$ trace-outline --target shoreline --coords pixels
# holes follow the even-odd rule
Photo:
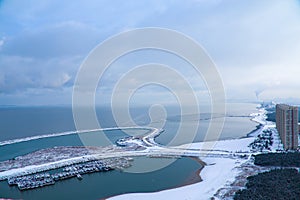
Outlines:
[[[249,137],[253,137],[253,134],[259,131],[263,128],[263,125],[259,124],[258,124],[254,130],[253,130],[248,133],[247,134],[245,137],[240,137],[242,138]]]
[[[24,142],[41,139],[46,138],[62,136],[68,135],[85,133],[90,132],[103,131],[118,130],[122,130],[135,129],[148,130],[152,132],[148,134],[150,134],[154,131],[158,130],[157,129],[152,127],[143,127],[139,126],[137,127],[119,127],[103,128],[95,129],[81,130],[77,130],[61,132],[48,134],[32,136],[27,137],[23,138],[14,139],[10,140],[0,141],[0,146],[3,146],[18,143]]]
[[[193,153],[197,148],[201,151],[206,151],[205,149],[201,150],[201,146],[209,142],[203,142],[193,143],[189,145],[189,154],[187,155],[181,154],[195,160],[201,164],[201,168],[190,174],[194,174],[187,181],[177,187],[172,188],[150,193],[128,193],[123,195],[119,195],[114,197],[124,199],[133,197],[132,194],[137,197],[144,196],[146,199],[149,194],[158,194],[159,199],[166,195],[159,196],[162,194],[169,194],[169,190],[178,194],[174,191],[184,191],[188,188],[194,188],[202,185],[207,185],[213,188],[216,186],[213,177],[217,178],[222,180],[216,180],[219,184],[224,185],[228,179],[237,174],[233,173],[232,176],[231,170],[237,166],[236,161],[242,162],[246,159],[241,159],[235,156],[247,151],[244,150],[248,148],[249,141],[254,139],[253,135],[247,138],[218,141],[215,146],[211,154],[205,157],[197,156]],[[115,127],[113,128],[86,130],[82,131],[81,132],[123,129],[138,129],[151,130],[147,134],[140,138],[145,144],[150,146],[150,151],[156,155],[158,150],[163,150],[163,148],[155,142],[155,137],[160,134],[162,130],[149,127]],[[78,134],[78,131],[70,131],[72,132],[67,132],[30,137],[27,138],[0,142],[0,146],[8,144],[10,142],[14,143],[44,138],[72,134]],[[261,124],[260,128],[263,129],[266,124],[260,123],[263,119],[258,117],[261,117],[265,114],[262,110],[258,108],[259,112],[252,116],[251,122],[253,121]],[[223,172],[223,166],[225,162],[229,166],[224,166],[230,175],[229,177],[221,174],[218,172]],[[205,189],[206,195],[211,195],[211,189],[209,192],[206,187]],[[173,153],[181,150],[179,145],[177,150],[173,148]],[[134,139],[130,141],[133,144],[138,144]],[[255,129],[251,133],[257,132],[261,129]],[[191,197],[197,193],[192,192]],[[147,153],[142,151],[141,151],[141,153]],[[201,196],[201,190],[199,191]]]
[[[191,174],[183,183],[176,187],[171,188],[169,189],[173,189],[186,186],[190,185],[203,181],[202,177],[201,179],[201,174],[200,174],[201,172],[207,164],[198,157],[188,157],[193,160],[194,160],[202,166],[197,170],[191,173]]]
[[[138,200],[142,199],[144,200],[172,198],[175,199],[193,199],[198,200],[200,196],[203,199],[212,199],[210,198],[219,199],[228,198],[228,193],[234,191],[231,185],[232,184],[239,179],[237,178],[244,172],[242,166],[249,164],[251,165],[250,159],[252,154],[250,154],[246,159],[236,158],[229,158],[199,157],[199,159],[206,163],[206,166],[201,169],[198,174],[194,174],[195,178],[201,177],[202,181],[193,184],[151,193],[130,193],[119,195],[109,199],[118,200],[128,199],[132,200],[136,199]],[[217,142],[214,148],[216,150],[221,150],[231,152],[234,154],[236,152],[250,152],[249,144],[255,140],[255,136],[266,128],[272,127],[272,125],[267,123],[265,115],[266,113],[265,109],[257,105],[257,112],[250,114],[251,121],[258,123],[257,128],[252,131],[242,138],[227,140],[222,140]],[[198,143],[193,143],[189,145],[189,149],[196,148],[201,148],[205,142],[200,142]]]
[[[201,174],[200,174],[201,172],[207,164],[203,161],[197,157],[188,157],[193,160],[194,160],[200,164],[202,166],[199,169],[191,173],[191,176],[183,183],[176,187],[173,188],[177,188],[193,184],[203,181],[202,177],[201,179]],[[171,187],[170,189],[172,189]]]
[[[173,189],[182,187],[197,183],[203,181],[203,179],[201,177],[201,171],[208,165],[198,157],[189,157],[192,159],[198,162],[201,166],[202,167],[191,174],[193,174],[190,178],[189,177],[187,182],[182,184],[177,187],[171,188],[169,189]],[[260,131],[264,128],[264,125],[252,119],[256,118],[254,117],[249,120],[252,121],[256,123],[259,123],[254,130],[251,131],[245,136],[237,139],[250,138],[255,136],[254,134]],[[260,109],[257,110],[260,111]],[[224,139],[223,141],[225,141]]]
[[[200,173],[204,168],[207,164],[203,161],[200,158],[196,157],[189,156],[188,158],[194,160],[201,165],[201,167],[195,171],[193,171],[189,177],[183,183],[178,185],[179,186],[172,187],[168,189],[165,189],[159,190],[155,192],[150,192],[152,193],[156,193],[175,189],[180,188],[191,185],[198,183],[204,180],[201,177]],[[117,198],[121,195],[132,194],[141,194],[139,193],[127,193],[123,194],[115,195],[111,196],[102,198],[99,200],[107,200],[115,198]],[[147,194],[149,193],[145,193],[143,194]]]

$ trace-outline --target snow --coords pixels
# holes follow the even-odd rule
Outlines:
[[[52,169],[54,169],[68,165],[75,164],[80,162],[84,162],[89,161],[94,159],[95,155],[88,155],[86,156],[76,157],[62,160],[49,163],[42,164],[38,165],[32,165],[20,168],[12,169],[5,171],[0,172],[0,180],[4,180],[8,178],[9,177],[17,176],[21,176],[34,173],[37,172],[44,171]]]
[[[4,141],[0,141],[0,146],[1,146],[18,143],[23,142],[45,138],[55,137],[67,135],[77,134],[89,132],[103,131],[116,130],[136,129],[147,130],[151,131],[151,133],[156,132],[154,133],[161,131],[161,130],[151,127],[113,127],[111,128],[105,128],[93,129],[85,130],[69,131],[57,133],[54,133],[42,135],[33,136],[24,138],[10,140]]]
[[[266,116],[267,112],[264,108],[260,108],[258,113],[254,113],[249,116],[253,117],[251,120],[260,124],[264,125],[268,122],[266,122],[267,117]]]
[[[201,171],[200,175],[203,181],[198,183],[178,188],[171,189],[153,193],[134,193],[117,196],[110,198],[112,200],[136,200],[168,199],[166,198],[175,199],[185,199],[190,200],[209,199],[221,188],[227,184],[233,182],[238,173],[237,167],[248,160],[242,159],[218,158],[202,157],[204,158],[200,158],[207,164]],[[233,151],[242,151],[246,150],[248,145],[250,141],[253,141],[253,138],[243,138],[245,139],[230,140],[218,141],[214,149],[219,149]],[[202,147],[203,143],[193,143],[191,147],[196,148]]]
[[[190,185],[182,187],[151,193],[135,193],[125,194],[109,198],[112,200],[135,200],[170,199],[182,199],[189,200],[210,199],[213,197],[218,200],[218,197],[214,196],[218,190],[233,182],[238,174],[240,169],[238,169],[242,164],[248,161],[247,159],[236,158],[208,157],[198,157],[207,164],[200,173],[200,175],[203,181]],[[198,149],[204,147],[213,147],[213,151],[244,152],[250,152],[248,145],[254,141],[255,137],[249,137],[247,138],[226,140],[213,142],[215,141],[202,142],[183,145],[174,148],[179,148]],[[251,120],[262,125],[262,127],[255,132],[252,136],[256,136],[264,130],[268,128],[272,129],[272,132],[275,133],[277,140],[276,129],[274,132],[274,124],[270,123],[266,121],[266,109],[260,108],[258,113],[251,114],[252,119]],[[272,150],[276,149],[275,145]],[[277,141],[273,143],[276,145]]]
[[[182,199],[191,200],[208,199],[213,196],[213,195],[217,190],[228,182],[228,181],[233,180],[237,172],[234,168],[237,165],[233,159],[217,158],[219,159],[211,158],[204,160],[209,163],[216,163],[204,168],[201,173],[201,176],[204,181],[199,183],[194,184],[183,187],[158,192],[154,193],[137,193],[127,194],[110,198],[112,200],[138,200],[142,199],[142,200],[165,199]]]
[[[207,164],[202,170],[200,174],[203,181],[194,184],[172,189],[151,193],[134,193],[111,197],[112,200],[125,200],[129,199],[132,200],[136,199],[140,200],[165,199],[189,199],[187,200],[209,199],[214,196],[218,190],[231,183],[234,181],[239,172],[239,167],[244,163],[248,161],[247,159],[233,156],[224,157],[220,156],[214,157],[202,156],[198,157]],[[221,155],[230,155],[236,152],[250,154],[249,144],[254,141],[255,137],[250,137],[246,138],[217,141],[211,141],[195,143],[178,146],[172,148],[175,150],[185,149],[191,153],[196,149],[203,149],[203,151],[209,150],[213,153]],[[75,160],[81,158],[75,158],[40,166],[31,166],[25,170],[26,169],[15,169],[3,172],[0,173],[0,177],[7,177],[12,175],[21,174],[25,172],[37,170],[39,168],[51,168],[58,165],[62,165],[66,162],[74,162]],[[274,130],[274,124],[266,122],[266,112],[263,108],[259,109],[259,113],[251,114],[252,120],[262,125],[262,127],[258,130],[252,136],[256,135],[267,128]],[[146,127],[125,127],[128,128],[144,128],[152,131],[149,136],[143,137],[143,141],[147,143],[150,147],[147,149],[155,152],[155,150],[161,150],[161,148],[155,145],[155,141],[150,139],[162,130]],[[129,153],[139,153],[143,154],[148,152],[146,151],[132,152],[119,152],[120,155],[129,156],[133,156]],[[1,146],[12,142],[22,142],[20,141],[9,141],[0,143]],[[108,157],[113,156],[113,154],[109,154],[102,157]],[[25,141],[32,139],[38,139],[38,137],[33,138],[27,138]],[[79,132],[67,132],[66,134],[73,134]],[[208,147],[213,147],[213,150],[205,149]],[[58,135],[56,134],[46,136],[51,137]],[[120,127],[114,129],[125,129]],[[275,145],[271,150],[276,149]],[[278,144],[278,142],[274,142],[274,145]],[[110,131],[115,128],[109,128]],[[272,132],[276,134],[276,130]],[[277,134],[275,139],[278,139]],[[219,199],[216,196],[215,199]]]
[[[204,146],[213,146],[213,151],[218,151],[218,150],[222,151],[237,152],[250,152],[248,146],[254,139],[253,137],[248,137],[250,138],[234,139],[226,140],[214,141],[202,142],[179,146],[182,147],[183,147],[191,149],[200,149]]]

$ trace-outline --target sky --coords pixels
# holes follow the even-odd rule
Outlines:
[[[75,79],[80,66],[91,50],[106,39],[116,34],[137,28],[150,27],[158,27],[176,30],[194,39],[204,48],[216,65],[222,79],[228,100],[247,101],[286,99],[292,99],[296,101],[300,99],[300,2],[296,0],[192,0],[185,1],[179,0],[132,0],[68,1],[48,0],[36,1],[0,0],[0,105],[70,105],[72,101],[72,92]],[[190,82],[200,99],[208,94],[203,81],[190,70],[186,70],[186,64],[171,55],[148,51],[144,51],[121,59],[115,63],[103,78],[102,87],[98,88],[96,96],[98,102],[108,102],[114,85],[118,79],[132,66],[149,62],[163,60],[170,65],[174,66]],[[157,86],[140,89],[136,94],[136,102],[142,102],[149,101],[154,103],[158,100],[173,101],[168,91]],[[162,75],[161,79],[169,79]]]

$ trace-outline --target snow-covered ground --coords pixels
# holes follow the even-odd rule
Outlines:
[[[214,158],[208,157],[201,157],[199,158],[207,164],[202,170],[200,174],[203,181],[190,185],[163,191],[152,193],[134,193],[111,197],[112,200],[132,200],[139,199],[137,200],[168,199],[184,199],[188,200],[211,199],[211,197],[218,199],[215,195],[219,189],[223,188],[233,182],[238,174],[241,173],[241,165],[247,162],[252,162],[248,159],[238,158],[237,157],[231,158],[224,158],[218,157]],[[218,150],[232,152],[246,152],[250,153],[250,149],[248,145],[255,140],[255,136],[259,135],[264,130],[269,129],[273,131],[274,142],[272,146],[272,151],[275,151],[280,145],[280,141],[276,130],[274,124],[266,121],[266,110],[262,108],[258,112],[251,115],[253,121],[262,124],[260,128],[251,134],[252,137],[244,138],[240,139],[226,140],[214,142],[205,142],[208,143],[213,143],[214,147],[213,150]],[[206,144],[203,142],[186,145],[182,145],[177,148],[185,147],[191,149],[198,149],[204,146],[212,146]]]
[[[250,163],[250,156],[253,152],[250,151],[249,144],[254,141],[256,136],[260,134],[267,129],[271,130],[273,134],[274,140],[271,150],[274,151],[280,146],[280,140],[274,124],[266,121],[266,112],[263,108],[257,113],[252,114],[252,121],[259,123],[261,127],[249,135],[253,137],[238,139],[225,140],[213,142],[201,142],[169,148],[165,148],[157,146],[153,138],[162,131],[154,128],[144,128],[152,132],[148,135],[143,137],[142,140],[130,140],[131,143],[140,144],[146,144],[146,149],[139,151],[131,151],[117,152],[119,156],[132,156],[153,154],[162,153],[177,155],[176,153],[180,154],[183,149],[191,155],[195,152],[195,155],[204,155],[199,157],[199,158],[207,164],[202,170],[200,174],[203,181],[182,187],[153,193],[136,193],[128,194],[112,197],[110,199],[118,200],[129,199],[164,199],[168,198],[173,199],[210,199],[211,197],[220,198],[220,196],[215,194],[221,189],[227,188],[241,172],[243,163]],[[98,155],[90,155],[82,157],[78,157],[50,163],[5,171],[0,173],[0,177],[5,178],[17,174],[22,175],[46,169],[52,169],[62,165],[64,165],[75,162],[82,159],[100,159],[116,157],[116,152],[115,152]],[[0,143],[0,145],[5,145],[10,143],[21,142],[20,140],[15,140],[4,143]],[[25,141],[41,138],[37,136],[38,137],[25,138],[21,141]],[[77,132],[68,132],[66,133],[59,133],[62,134],[73,134]],[[45,137],[53,137],[59,134],[52,134]],[[206,147],[213,147],[212,150],[207,151]],[[240,156],[233,156],[236,155],[246,155],[244,158]],[[207,152],[209,152],[213,156],[208,156]]]
[[[199,158],[207,164],[202,170],[200,174],[203,181],[190,185],[178,188],[171,189],[153,193],[138,193],[126,194],[109,198],[115,200],[131,200],[140,199],[144,200],[161,199],[187,199],[191,200],[193,199],[197,200],[202,199],[210,199],[219,189],[233,181],[239,172],[236,168],[243,163],[247,162],[247,159],[241,159],[221,158],[201,157]],[[224,150],[232,152],[249,152],[248,146],[255,138],[242,138],[244,139],[229,140],[219,141],[214,145],[214,150]],[[194,143],[188,147],[190,148],[201,148],[203,142],[198,143]]]
[[[221,187],[230,181],[233,181],[236,174],[237,174],[237,170],[234,169],[237,164],[236,160],[223,158],[208,158],[204,161],[211,164],[203,169],[201,172],[201,177],[203,180],[202,182],[182,187],[153,193],[137,193],[127,194],[110,198],[114,200],[120,199],[129,200],[140,200],[167,199],[187,199],[191,200],[193,199],[197,200],[202,199],[208,199],[213,196],[214,193]]]
[[[41,135],[34,136],[23,138],[10,140],[4,141],[0,141],[0,146],[2,146],[12,144],[29,141],[34,140],[36,140],[46,138],[62,136],[68,135],[79,134],[87,132],[105,131],[116,130],[123,130],[134,129],[147,130],[155,133],[160,130],[157,129],[152,127],[141,127],[138,126],[134,127],[119,127],[105,128],[93,129],[85,130],[69,131],[56,133]]]

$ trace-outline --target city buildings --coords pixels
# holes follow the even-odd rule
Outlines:
[[[276,107],[276,127],[278,131],[282,141],[283,145],[286,150],[294,150],[298,148],[298,136],[299,132],[298,119],[298,107],[288,105],[284,104],[277,104]]]

